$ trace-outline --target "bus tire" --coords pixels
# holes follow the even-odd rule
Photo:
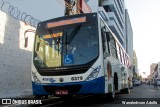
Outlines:
[[[41,99],[42,96],[40,95],[35,95],[34,98],[37,99]]]
[[[125,89],[125,93],[128,94],[130,93],[130,87],[129,78],[128,80],[128,88]]]

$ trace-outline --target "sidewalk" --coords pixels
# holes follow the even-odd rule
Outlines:
[[[4,93],[0,92],[0,98],[28,98],[33,97],[32,92],[32,90],[18,90],[16,91],[12,91],[2,92]]]

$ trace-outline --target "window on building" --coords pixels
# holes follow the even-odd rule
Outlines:
[[[112,11],[109,5],[105,5],[107,6],[104,6],[105,11],[107,12],[111,12]]]

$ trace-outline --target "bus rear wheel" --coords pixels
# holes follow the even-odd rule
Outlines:
[[[72,101],[73,97],[73,95],[63,95],[65,96],[60,96],[61,100],[65,102],[69,102]]]
[[[41,99],[42,96],[40,95],[35,95],[34,98],[37,99]]]

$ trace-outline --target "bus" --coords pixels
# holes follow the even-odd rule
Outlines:
[[[69,16],[65,16],[41,22],[37,26],[35,36],[33,53],[32,58],[32,69],[31,73],[32,77],[32,86],[33,94],[36,97],[44,96],[48,95],[59,96],[59,97],[76,95],[91,95],[102,94],[107,95],[111,99],[115,99],[115,92],[120,91],[124,93],[129,93],[130,81],[131,81],[130,74],[131,70],[129,69],[130,65],[130,59],[129,57],[114,34],[109,28],[106,23],[102,15],[98,12],[99,13],[90,13],[73,15]]]

